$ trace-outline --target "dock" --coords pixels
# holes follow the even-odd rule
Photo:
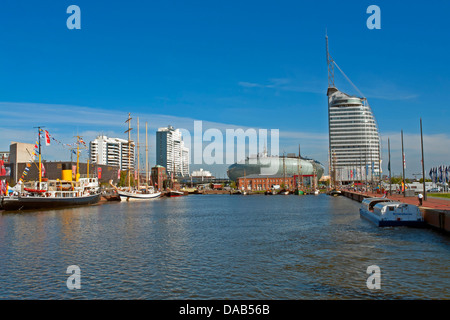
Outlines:
[[[391,195],[387,195],[387,199],[414,205],[418,205],[423,215],[425,222],[432,228],[450,233],[450,201],[445,199],[427,197],[427,200],[424,200],[422,206],[419,206],[417,197],[405,197],[401,194],[393,194]],[[366,192],[357,192],[341,190],[342,195],[359,202],[366,198],[378,197],[382,197],[382,194]]]

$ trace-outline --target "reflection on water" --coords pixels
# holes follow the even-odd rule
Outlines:
[[[175,199],[159,199],[147,202],[123,202],[73,209],[19,213],[4,213],[0,215],[0,299],[289,299],[450,299],[450,272],[449,237],[435,231],[405,228],[378,228],[359,218],[358,203],[342,197],[316,196],[262,196],[194,195]],[[381,267],[381,290],[372,291],[366,288],[367,268],[370,264]],[[66,268],[70,265],[78,265],[81,269],[81,290],[68,291]]]

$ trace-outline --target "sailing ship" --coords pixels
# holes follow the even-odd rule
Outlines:
[[[112,185],[112,180],[110,183],[117,191],[121,199],[126,201],[135,200],[149,200],[157,198],[161,196],[161,192],[156,192],[153,187],[154,186],[149,186],[148,179],[148,150],[147,127],[146,123],[146,173],[147,185],[142,187],[140,185],[140,162],[139,139],[139,117],[137,120],[137,139],[138,137],[137,146],[137,188],[131,188],[131,179],[130,175],[131,161],[131,127],[131,116],[129,112],[128,119],[125,121],[128,122],[128,130],[124,132],[128,134],[128,189],[120,189]]]
[[[97,177],[90,177],[88,173],[86,177],[80,177],[79,170],[79,145],[82,137],[77,136],[77,169],[75,177],[75,181],[72,181],[72,175],[69,180],[62,169],[62,180],[51,180],[42,177],[42,172],[41,143],[40,138],[42,129],[38,126],[39,170],[39,181],[20,182],[12,195],[2,198],[0,207],[8,211],[41,209],[70,207],[95,204],[100,201],[99,185]]]

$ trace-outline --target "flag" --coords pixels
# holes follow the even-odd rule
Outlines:
[[[118,171],[117,179],[120,179],[121,171],[119,168]]]
[[[45,140],[46,146],[49,146],[50,144],[50,136],[47,130],[45,130]]]
[[[80,144],[81,143],[85,145],[86,145],[86,144],[81,137],[79,140]]]
[[[6,174],[6,169],[4,165],[4,161],[2,160],[0,160],[0,176],[5,176]]]
[[[432,180],[433,180],[433,172],[432,168],[430,168],[429,175]]]
[[[447,182],[449,181],[448,177],[449,179],[449,168],[447,167],[445,167],[445,182]]]
[[[41,177],[44,177],[45,175],[45,171],[46,173],[45,169],[44,165],[45,164],[41,163]]]
[[[403,153],[403,168],[406,169],[406,164],[405,153]]]
[[[100,180],[101,179],[102,169],[101,167],[98,167],[97,172],[98,170],[98,179]]]

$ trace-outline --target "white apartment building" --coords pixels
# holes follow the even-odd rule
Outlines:
[[[90,162],[98,164],[116,166],[120,168],[120,170],[133,170],[135,166],[135,144],[131,141],[129,149],[127,140],[116,138],[109,138],[103,135],[100,135],[94,140],[90,142]]]
[[[182,176],[184,177],[189,176],[189,150],[186,146],[185,148],[180,129],[175,129],[171,126],[159,128],[156,135],[157,142],[156,145],[156,164],[165,167],[169,175],[174,174],[174,176]]]

